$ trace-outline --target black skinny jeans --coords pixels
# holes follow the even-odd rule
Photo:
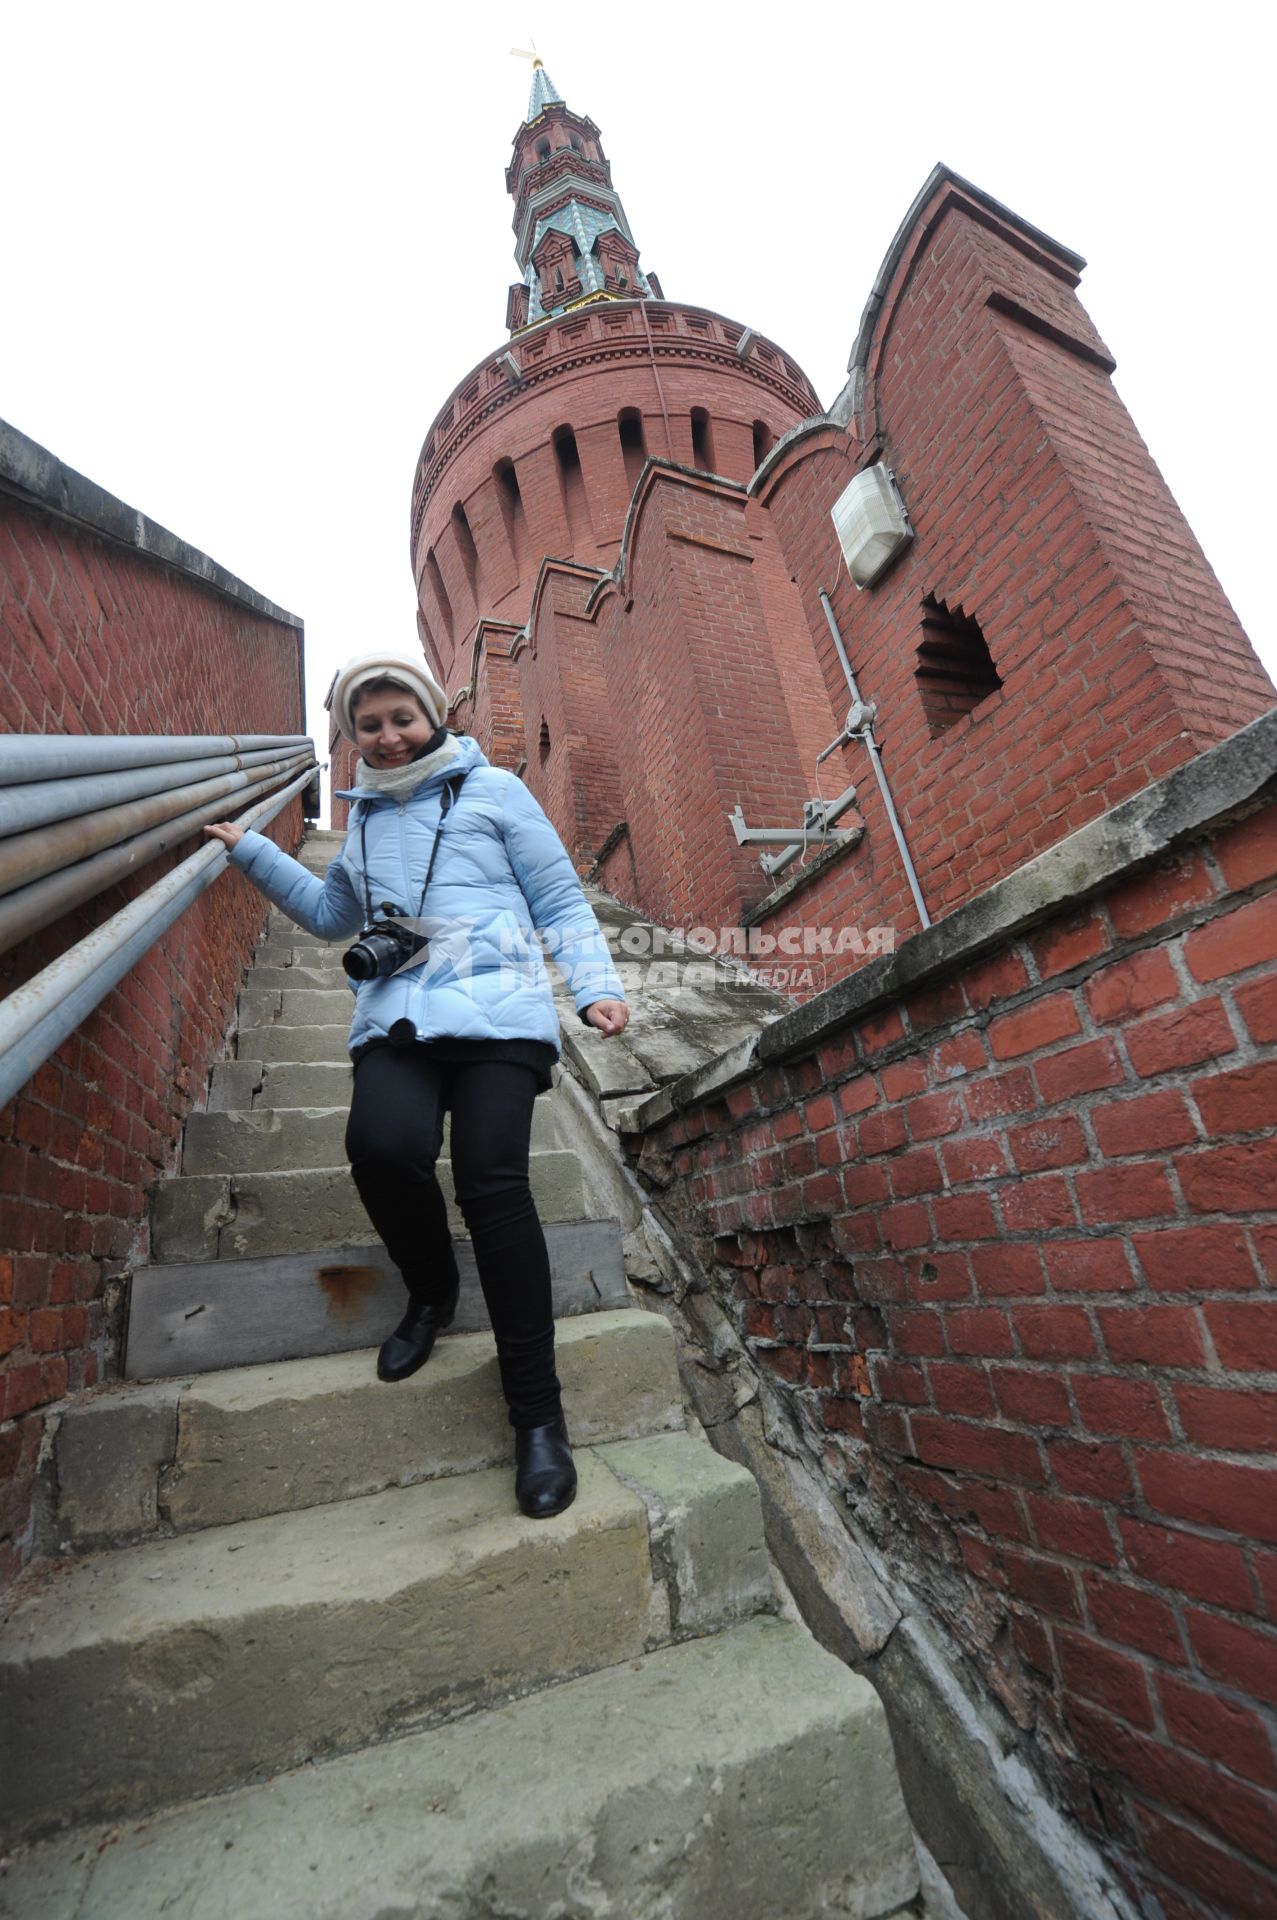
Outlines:
[[[552,1422],[560,1413],[560,1386],[555,1372],[553,1310],[548,1252],[529,1186],[530,1129],[538,1082],[534,1069],[505,1062],[450,1063],[433,1060],[424,1047],[375,1047],[357,1061],[345,1147],[361,1201],[414,1299],[443,1302],[458,1277],[445,1203],[435,1172],[446,1110],[452,1110],[450,1153],[457,1199],[469,1232],[497,1346],[501,1379],[513,1427],[528,1428]]]

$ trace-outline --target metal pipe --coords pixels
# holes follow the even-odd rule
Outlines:
[[[0,901],[0,954],[59,919],[65,912],[91,898],[197,831],[201,826],[226,816],[225,797],[217,797],[124,843],[17,890]],[[265,772],[240,794],[238,804],[255,799],[270,791],[282,777],[287,778],[301,756],[295,756],[283,765],[283,773]],[[308,778],[314,778],[315,762],[308,764]]]
[[[6,787],[30,781],[60,778],[170,762],[216,754],[236,754],[263,749],[285,750],[309,744],[308,736],[275,736],[267,735],[205,736],[147,735],[137,736],[63,735],[59,736],[8,736],[0,740],[0,783]]]
[[[77,815],[88,815],[125,801],[142,798],[195,779],[211,778],[279,758],[284,749],[265,748],[237,755],[222,754],[151,766],[15,785],[0,794],[0,837],[31,830]]]
[[[673,447],[671,425],[648,316],[646,300],[640,300],[639,305],[643,320],[646,342],[663,419],[667,446],[667,456],[672,463],[676,458]]]
[[[80,861],[103,848],[131,838],[158,823],[189,811],[205,800],[230,795],[251,783],[257,769],[192,783],[24,833],[0,841],[0,896],[46,875]],[[260,772],[272,768],[281,771],[299,757],[299,749],[268,763]],[[308,742],[307,758],[314,758]]]
[[[862,739],[868,751],[893,833],[898,846],[916,908],[924,930],[932,924],[896,810],[870,718],[862,726],[853,737]],[[852,668],[832,608],[828,592],[820,588],[819,597],[855,706],[863,705]]]
[[[210,842],[0,1004],[0,1107],[6,1104],[188,906],[222,873],[228,861],[225,847]],[[243,816],[240,825],[266,825],[311,778],[309,768],[281,790]]]

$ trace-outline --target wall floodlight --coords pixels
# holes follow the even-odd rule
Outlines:
[[[857,474],[836,501],[830,513],[851,578],[858,588],[872,586],[913,539],[913,531],[893,473],[882,464],[874,464]]]

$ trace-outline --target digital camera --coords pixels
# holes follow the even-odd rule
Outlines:
[[[428,951],[428,937],[409,926],[398,924],[403,911],[392,903],[381,902],[379,916],[363,929],[357,942],[342,955],[342,967],[351,981],[362,982],[392,975],[409,962]]]

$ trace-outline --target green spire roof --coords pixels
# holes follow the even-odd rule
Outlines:
[[[565,104],[542,63],[538,58],[533,64],[533,79],[525,122],[533,123],[550,104]]]

